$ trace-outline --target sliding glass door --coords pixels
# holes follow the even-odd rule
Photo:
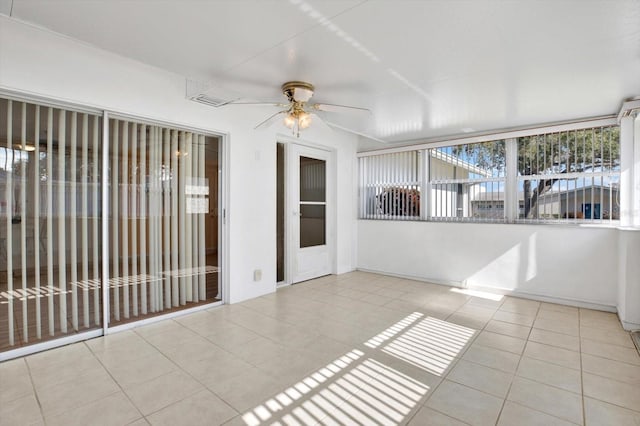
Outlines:
[[[109,122],[110,148],[110,190],[111,194],[110,223],[110,326],[162,313],[220,300],[218,277],[218,220],[217,216],[218,138],[188,131],[111,118]]]
[[[102,113],[54,107],[0,97],[0,359],[8,358],[2,353],[50,340],[68,337],[65,341],[99,335],[104,328],[221,300],[219,276],[219,224],[218,211],[220,138],[196,132],[121,119],[110,119],[104,129]],[[109,265],[107,324],[103,324],[103,262]],[[103,201],[107,198],[109,207],[103,217]],[[103,228],[109,243],[103,247]],[[108,141],[101,140],[106,129]],[[73,336],[89,331],[85,336]]]
[[[100,161],[101,157],[101,118],[97,114],[75,111],[0,98],[0,351],[10,350],[18,347],[101,327],[101,219]]]

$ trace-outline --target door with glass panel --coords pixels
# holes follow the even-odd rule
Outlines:
[[[0,352],[101,328],[102,311],[101,286],[101,175],[102,119],[95,113],[44,106],[0,97]]]
[[[291,144],[290,167],[290,204],[293,208],[292,215],[292,263],[292,283],[303,281],[331,273],[331,250],[329,226],[332,223],[328,220],[331,206],[329,202],[327,179],[329,167],[330,153],[322,150]]]
[[[109,285],[111,326],[220,300],[218,248],[218,206],[219,138],[194,132],[125,120],[109,119],[110,207],[110,274]]]

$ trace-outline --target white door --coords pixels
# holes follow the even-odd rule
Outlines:
[[[291,219],[291,250],[289,250],[291,262],[291,282],[294,283],[311,279],[331,273],[331,226],[330,213],[332,208],[329,187],[327,181],[330,169],[330,152],[303,146],[292,144],[289,164],[290,178],[289,205],[292,210]]]

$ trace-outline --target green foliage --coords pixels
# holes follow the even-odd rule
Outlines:
[[[519,138],[518,145],[518,174],[525,176],[530,175],[581,172],[589,170],[607,171],[616,169],[619,165],[620,146],[619,141],[619,126],[591,129],[532,136]]]
[[[603,127],[530,136],[518,138],[518,175],[523,176],[545,175],[590,172],[602,172],[620,170],[620,130],[618,126]],[[486,170],[491,176],[501,176],[505,168],[506,148],[504,141],[492,141],[451,147],[451,153],[464,161]],[[536,182],[528,180],[524,182],[525,217],[530,217],[542,195],[550,190],[558,179],[542,177]]]
[[[506,145],[504,141],[489,141],[473,144],[457,145],[452,147],[452,154],[458,157],[462,160],[466,162],[489,172],[494,176],[498,176],[502,175],[505,168],[506,154]]]

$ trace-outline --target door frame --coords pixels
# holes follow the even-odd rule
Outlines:
[[[296,239],[293,234],[297,230],[293,214],[297,206],[293,205],[294,194],[292,192],[297,186],[293,180],[295,174],[291,173],[294,160],[294,146],[321,151],[327,155],[326,182],[326,245],[329,252],[329,270],[331,274],[336,274],[336,240],[337,208],[336,201],[337,185],[336,150],[330,147],[305,140],[279,134],[276,142],[284,144],[284,205],[284,230],[285,234],[284,261],[285,276],[283,281],[276,283],[278,287],[287,286],[293,284],[295,269]]]

